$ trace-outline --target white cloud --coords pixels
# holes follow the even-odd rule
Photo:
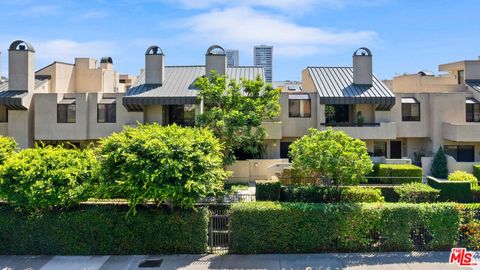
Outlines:
[[[265,44],[274,45],[276,55],[310,55],[331,50],[334,46],[361,45],[369,45],[377,39],[377,33],[370,31],[342,31],[328,30],[314,27],[302,26],[290,20],[286,17],[258,11],[248,7],[236,7],[234,8],[217,9],[188,18],[180,25],[184,27],[183,39],[199,42],[203,41],[208,44],[216,42],[227,47],[233,47],[243,49],[251,48],[253,44]]]
[[[312,11],[320,9],[340,9],[350,5],[362,6],[365,5],[375,5],[386,1],[388,0],[228,0],[230,1],[222,0],[162,0],[167,3],[173,3],[187,9],[203,9],[237,7],[261,7],[280,10],[286,12],[296,13],[299,11]],[[149,0],[154,1],[156,0]]]
[[[75,57],[85,57],[100,58],[104,56],[113,56],[119,54],[119,49],[114,42],[102,41],[92,41],[80,42],[71,40],[57,39],[56,40],[36,41],[31,41],[36,51],[36,57],[40,60],[49,61],[51,62],[56,61],[73,62]]]

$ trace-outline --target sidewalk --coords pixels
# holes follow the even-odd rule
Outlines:
[[[169,270],[178,269],[200,270],[209,269],[253,269],[280,270],[301,269],[305,270],[334,269],[419,269],[468,269],[448,264],[449,252],[413,252],[409,253],[398,252],[394,253],[360,253],[340,254],[336,253],[322,254],[277,254],[255,255],[196,255],[120,256],[0,256],[0,270],[12,269],[53,270],[77,269],[100,270],[153,269]],[[147,262],[153,264],[161,262],[161,267],[138,268],[140,264],[146,260],[154,260]]]

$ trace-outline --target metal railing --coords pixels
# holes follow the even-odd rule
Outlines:
[[[319,124],[322,126],[333,127],[375,127],[380,126],[380,123],[355,123],[345,122],[342,122],[338,123],[323,123]]]

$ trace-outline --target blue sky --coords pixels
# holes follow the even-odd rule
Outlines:
[[[116,69],[123,73],[137,73],[144,64],[144,54],[147,47],[153,44],[159,45],[165,52],[167,65],[203,64],[205,51],[211,44],[218,44],[227,49],[240,49],[240,65],[252,65],[254,44],[274,45],[274,80],[300,80],[302,69],[308,66],[351,66],[351,53],[358,47],[367,46],[372,50],[374,57],[374,72],[384,80],[397,74],[412,73],[422,70],[437,71],[437,64],[466,59],[477,59],[480,54],[480,24],[476,15],[480,7],[479,0],[452,1],[448,0],[256,0],[124,0],[110,1],[106,0],[78,1],[68,0],[56,1],[46,0],[40,1],[26,0],[20,1],[0,0],[0,50],[2,54],[2,74],[7,74],[7,46],[15,39],[29,40],[36,49],[37,69],[54,61],[74,62],[74,57],[93,57],[112,56]]]

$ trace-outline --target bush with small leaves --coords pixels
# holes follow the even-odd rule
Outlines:
[[[18,146],[16,142],[13,138],[8,137],[0,136],[0,164],[3,164],[5,160],[9,158],[10,156],[14,154]]]
[[[30,211],[72,207],[89,197],[98,167],[96,158],[93,150],[89,149],[82,150],[78,149],[67,149],[60,146],[38,146],[34,148],[25,149],[11,156],[0,168],[0,196],[19,209]]]

